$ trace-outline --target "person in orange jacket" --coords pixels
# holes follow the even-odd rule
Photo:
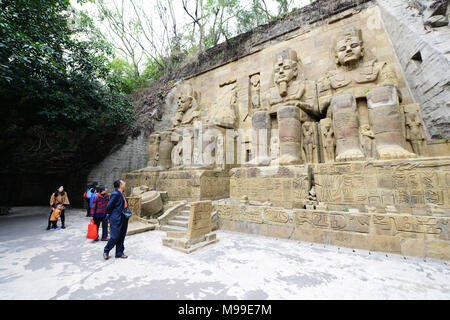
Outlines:
[[[51,224],[51,229],[56,229],[57,227],[57,222],[59,219],[61,215],[63,210],[64,210],[64,206],[62,204],[58,204],[54,209],[52,213],[50,218]]]

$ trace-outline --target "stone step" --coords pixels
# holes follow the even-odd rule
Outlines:
[[[187,249],[189,243],[187,239],[183,238],[172,238],[166,237],[168,238],[163,238],[162,241],[163,245],[174,248],[185,249]]]
[[[185,238],[186,234],[185,232],[175,231],[167,231],[167,238]]]
[[[173,226],[177,226],[187,228],[188,224],[188,221],[184,220],[172,219],[168,221],[167,224]]]
[[[176,215],[181,216],[189,216],[190,214],[190,210],[183,210],[181,211]]]
[[[189,220],[189,216],[177,215],[174,219],[178,220],[187,221]]]
[[[186,232],[187,229],[183,227],[170,225],[163,225],[161,228],[162,231],[175,231]]]

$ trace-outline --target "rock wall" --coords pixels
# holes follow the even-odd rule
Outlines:
[[[450,34],[448,25],[436,28],[425,27],[423,17],[419,11],[411,6],[410,1],[402,0],[378,0],[377,3],[380,8],[382,20],[395,52],[407,83],[410,89],[413,98],[416,102],[421,104],[422,115],[425,123],[428,138],[433,138],[441,137],[446,138],[450,137]]]
[[[282,47],[290,47],[297,50],[302,61],[306,78],[317,80],[330,68],[329,64],[331,60],[329,54],[330,38],[335,30],[344,25],[354,23],[363,29],[365,43],[370,50],[369,55],[373,55],[394,65],[399,79],[404,103],[420,102],[428,138],[446,137],[450,136],[449,87],[450,79],[448,54],[444,51],[450,46],[448,27],[443,27],[429,31],[425,30],[422,19],[415,9],[408,8],[408,0],[347,1],[317,0],[312,4],[295,11],[281,19],[240,35],[205,51],[202,55],[176,72],[175,78],[182,79],[197,89],[201,95],[200,104],[206,109],[213,105],[224,83],[235,81],[238,88],[238,116],[242,122],[247,115],[249,76],[257,71],[261,77],[261,91],[268,91],[271,69],[263,67],[271,63],[274,53]],[[135,139],[129,138],[126,144],[108,156],[89,173],[89,181],[95,180],[109,184],[124,173],[139,169],[147,165],[148,132]],[[175,115],[176,107],[175,92],[179,86],[175,85],[171,92],[166,96],[162,119],[155,122],[154,131],[162,131],[170,127],[170,119]],[[243,128],[252,127],[248,117]],[[415,56],[419,51],[420,57]]]
[[[130,172],[147,166],[148,158],[148,149],[149,137],[151,132],[147,131],[141,133],[138,137],[128,137],[126,143],[105,157],[104,159],[89,172],[86,184],[96,181],[102,184],[106,184],[112,192],[113,188],[113,182],[121,177],[123,173]],[[175,87],[167,96],[163,114],[160,120],[155,119],[154,126],[154,131],[162,131],[170,127],[171,123],[170,120],[175,114],[177,106],[173,92],[175,92],[177,87]]]

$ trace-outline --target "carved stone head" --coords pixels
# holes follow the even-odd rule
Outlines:
[[[191,108],[193,106],[193,102],[196,98],[196,95],[192,87],[188,85],[186,85],[181,89],[177,99],[177,102],[178,110],[184,112]]]
[[[154,144],[155,144],[159,143],[160,139],[160,134],[158,133],[153,133],[150,135],[149,142],[149,143],[153,145]]]
[[[338,33],[334,46],[335,56],[335,61],[337,65],[346,65],[354,63],[359,61],[364,55],[364,49],[361,30],[354,27],[355,26],[352,26],[341,29]]]
[[[312,123],[310,122],[304,122],[302,126],[303,126],[303,132],[305,136],[310,135],[312,132]]]
[[[297,77],[298,73],[298,62],[297,55],[295,51],[291,49],[286,49],[277,54],[276,59],[274,66],[274,81],[277,85],[281,82],[289,83],[293,79]]]
[[[254,88],[258,88],[260,84],[260,76],[259,74],[255,74],[250,77],[250,82],[252,87]]]

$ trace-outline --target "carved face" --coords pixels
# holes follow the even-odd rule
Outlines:
[[[348,36],[342,38],[337,41],[335,50],[337,62],[342,65],[344,65],[355,62],[362,58],[364,54],[362,43],[359,38],[360,37],[354,36]]]
[[[183,112],[187,111],[192,105],[192,102],[193,98],[184,94],[181,94],[178,98],[177,102],[178,110],[180,110]]]
[[[150,139],[149,143],[151,144],[155,144],[159,142],[159,135],[150,135]]]
[[[410,125],[420,125],[420,122],[419,117],[416,116],[416,113],[411,112],[407,114],[407,123]]]
[[[256,88],[259,87],[260,82],[260,78],[259,74],[255,74],[257,75],[253,75],[250,80],[252,87]]]
[[[303,130],[305,135],[308,135],[312,132],[310,132],[312,128],[310,124],[311,123],[305,122],[303,125]]]
[[[328,122],[323,125],[324,131],[326,133],[332,132],[331,131],[331,123]]]
[[[284,59],[283,57],[279,56],[277,62],[274,67],[274,80],[277,84],[281,82],[288,82],[292,80],[293,78],[297,76],[297,66],[295,61],[288,59]]]

